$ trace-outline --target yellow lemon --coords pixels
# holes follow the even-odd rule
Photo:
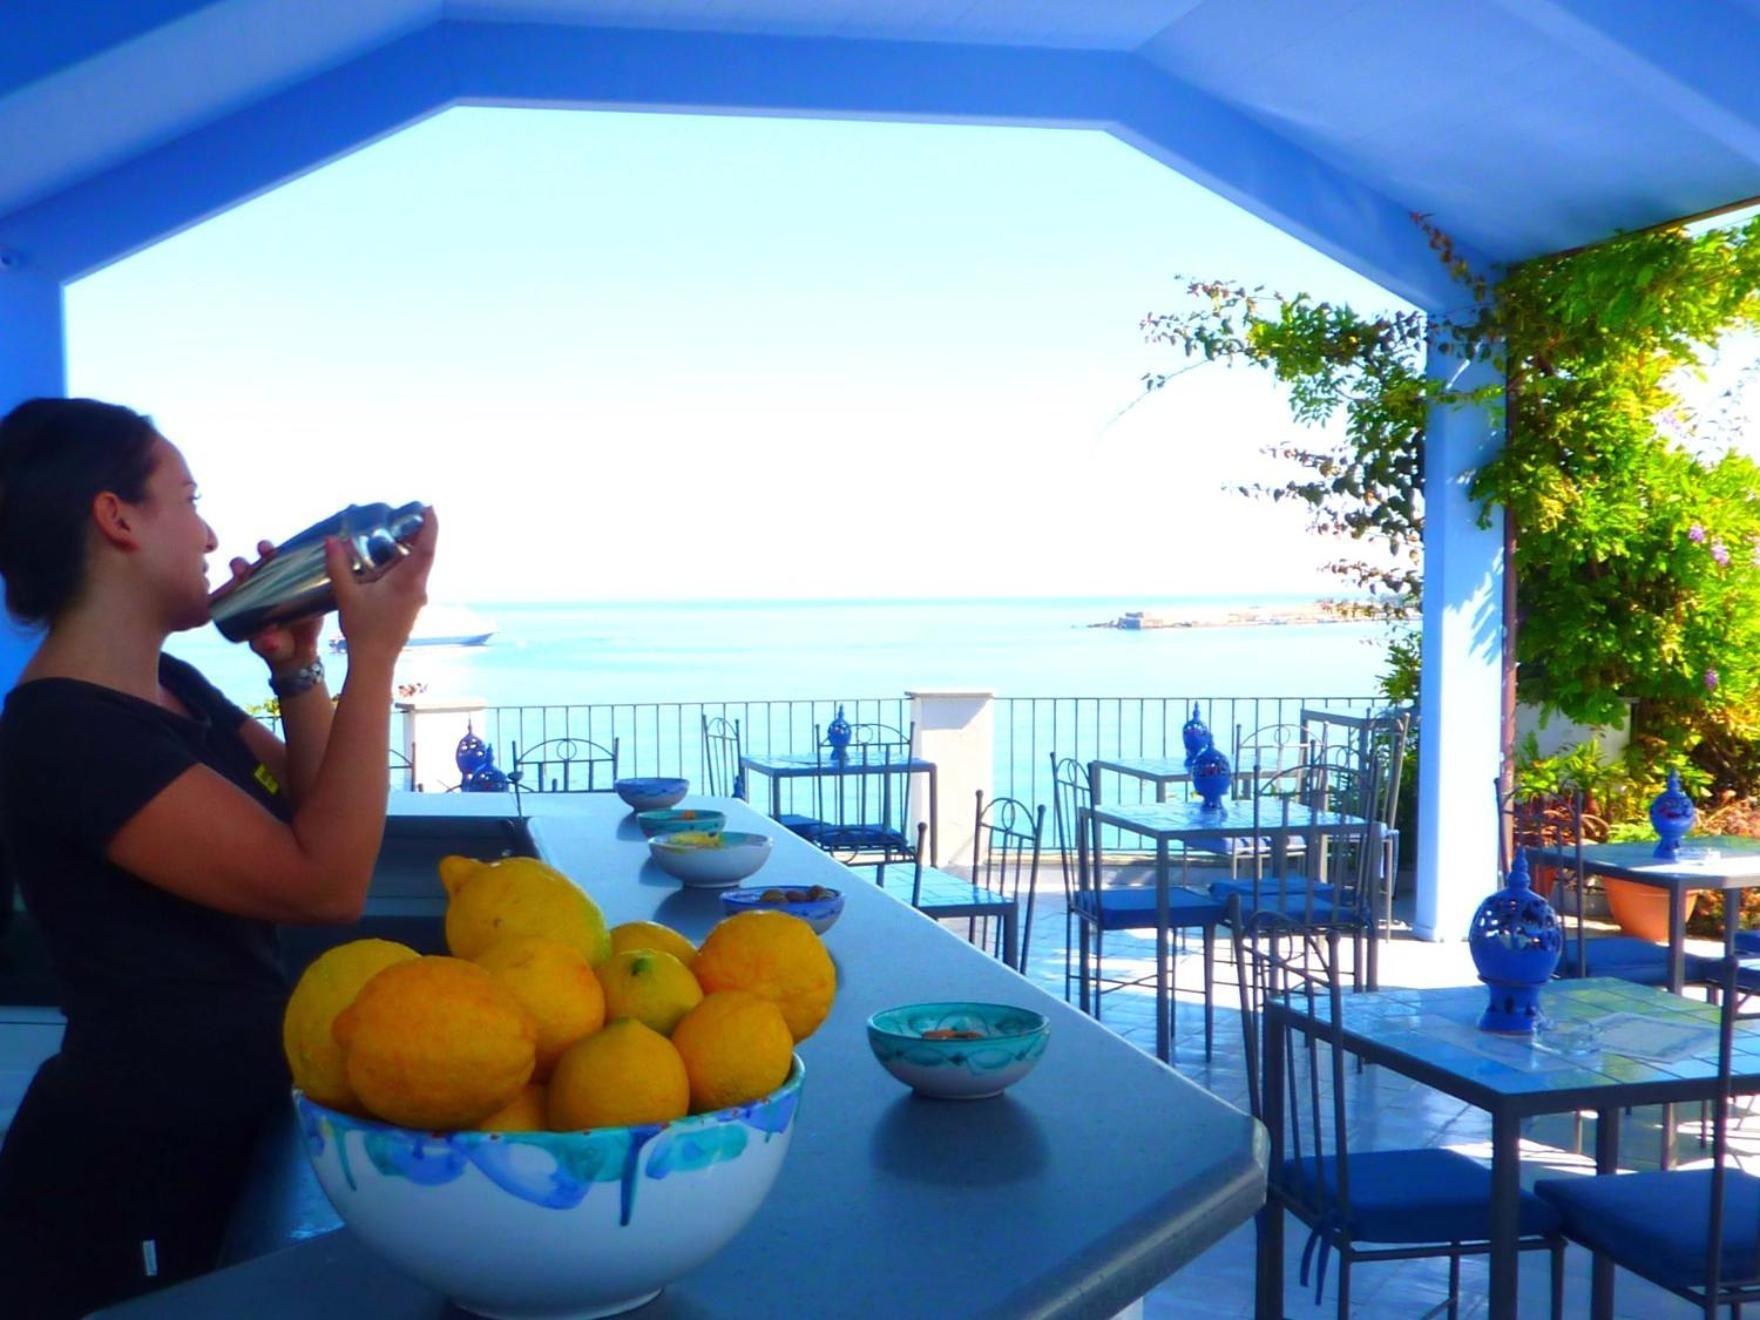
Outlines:
[[[511,1101],[493,1114],[480,1121],[477,1129],[485,1131],[520,1132],[547,1130],[547,1088],[540,1083],[532,1082],[521,1088]]]
[[[495,942],[473,960],[508,989],[532,1017],[537,1027],[534,1079],[545,1081],[565,1049],[577,1040],[600,1029],[605,1019],[605,996],[592,968],[575,948],[543,936],[512,936]]]
[[[460,886],[485,863],[481,861],[459,855],[448,855],[441,858],[438,864],[438,872],[441,883],[449,896],[457,892]]]
[[[672,928],[656,922],[636,921],[613,927],[610,934],[613,953],[642,949],[654,949],[670,953],[686,966],[690,966],[696,955],[696,946],[687,938]]]
[[[736,915],[719,922],[702,944],[692,968],[704,992],[747,990],[772,1000],[779,1008],[796,1043],[811,1035],[828,1015],[836,992],[836,970],[818,935],[800,918],[778,911],[754,911]]]
[[[702,1000],[702,990],[691,971],[673,954],[653,949],[635,949],[616,954],[598,971],[605,994],[605,1010],[607,1019],[634,1018],[663,1035],[669,1035],[680,1019]]]
[[[683,1061],[689,1081],[693,1113],[744,1105],[772,1092],[784,1083],[792,1065],[793,1037],[778,1007],[771,1001],[748,991],[725,990],[710,994],[678,1023],[670,1039]]]
[[[611,956],[609,934],[600,908],[565,875],[535,858],[513,857],[479,865],[452,891],[445,918],[447,946],[456,957],[472,959],[501,938],[512,935],[541,935],[575,947],[595,968]]]
[[[398,1126],[435,1130],[470,1128],[508,1103],[530,1079],[535,1061],[536,1025],[511,992],[477,964],[454,958],[430,956],[393,964],[372,977],[334,1022],[333,1033],[343,1052],[349,1083],[370,1113]]]
[[[342,1051],[331,1033],[335,1017],[350,1005],[366,982],[387,966],[419,957],[416,951],[398,942],[365,938],[336,946],[324,952],[305,969],[288,1001],[283,1024],[283,1044],[294,1084],[316,1103],[356,1113],[361,1105],[347,1079]]]
[[[559,1062],[548,1086],[547,1118],[551,1129],[561,1131],[665,1122],[687,1114],[691,1090],[684,1065],[673,1045],[663,1036],[633,1019],[622,1019],[572,1045]]]

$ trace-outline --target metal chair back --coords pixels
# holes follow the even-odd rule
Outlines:
[[[1044,805],[1033,808],[1013,797],[994,798],[987,803],[982,789],[976,791],[973,874],[974,885],[1006,898],[1021,912],[1017,971],[1025,971],[1030,943],[1045,814]]]
[[[702,737],[705,791],[712,796],[725,796],[745,800],[747,795],[742,762],[741,730],[739,721],[704,715],[702,719]]]
[[[850,865],[878,864],[913,860],[917,857],[916,830],[911,814],[911,749],[908,741],[854,738],[855,729],[883,729],[877,725],[852,728],[852,740],[840,758],[823,740],[820,729],[815,728],[816,768],[813,784],[817,825],[812,841]]]
[[[614,737],[609,748],[585,738],[562,737],[546,740],[521,751],[517,744],[512,744],[513,768],[508,777],[516,792],[577,793],[610,792],[618,775],[619,739]]]
[[[1059,758],[1054,751],[1050,755],[1053,774],[1053,813],[1054,837],[1060,862],[1066,903],[1073,906],[1077,894],[1088,889],[1087,861],[1089,852],[1077,835],[1088,826],[1085,813],[1092,807],[1092,792],[1090,782],[1080,763],[1073,758]]]
[[[416,787],[412,759],[396,748],[389,750],[388,770],[391,786],[394,790],[415,791]]]
[[[1345,1071],[1341,1029],[1342,995],[1339,972],[1339,930],[1315,930],[1274,912],[1257,912],[1247,917],[1238,894],[1230,902],[1229,927],[1239,985],[1248,1089],[1253,1117],[1266,1121],[1265,1087],[1279,1085],[1284,1097],[1283,1153],[1293,1162],[1313,1161],[1314,1176],[1305,1180],[1300,1197],[1277,1170],[1281,1194],[1288,1200],[1301,1199],[1303,1216],[1313,1222],[1349,1222],[1349,1184]],[[1279,1002],[1316,1020],[1312,1029],[1284,1033],[1284,1047],[1276,1060],[1268,1058],[1263,1016],[1266,1005]],[[1319,1176],[1322,1161],[1337,1160],[1334,1179]]]

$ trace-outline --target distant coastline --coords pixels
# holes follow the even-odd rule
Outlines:
[[[1362,623],[1361,619],[1319,602],[1288,606],[1277,605],[1195,608],[1176,613],[1167,611],[1128,611],[1109,620],[1088,624],[1089,628],[1107,628],[1131,631],[1201,628],[1229,628],[1275,626],[1299,626],[1334,623]]]

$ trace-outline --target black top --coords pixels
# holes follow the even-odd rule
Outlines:
[[[189,718],[114,689],[62,677],[28,681],[12,691],[0,716],[0,825],[25,902],[42,929],[61,988],[68,1025],[61,1053],[68,1076],[109,1092],[105,1113],[132,1110],[150,1124],[156,1116],[238,1118],[285,1098],[288,1080],[280,1046],[280,1021],[288,994],[273,923],[233,916],[179,897],[108,862],[105,850],[122,827],[171,782],[198,763],[222,775],[283,821],[292,809],[238,732],[247,716],[187,663],[162,656],[159,681],[192,712]]]

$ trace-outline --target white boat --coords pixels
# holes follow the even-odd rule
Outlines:
[[[487,644],[497,629],[492,621],[465,606],[429,604],[419,615],[405,647],[480,646]],[[346,652],[346,639],[340,635],[330,639],[329,645],[332,652]]]

